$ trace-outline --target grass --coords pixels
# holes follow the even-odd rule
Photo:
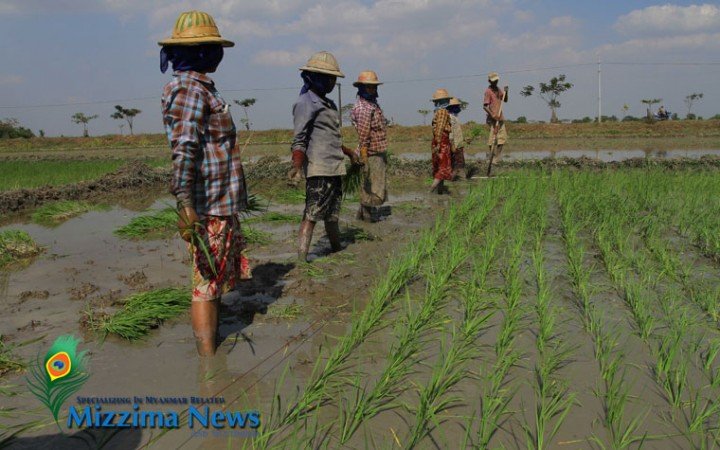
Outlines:
[[[127,161],[119,160],[99,160],[95,161],[0,161],[0,191],[35,188],[45,186],[58,186],[96,179],[121,167]]]
[[[298,223],[302,220],[302,216],[298,214],[291,214],[273,211],[271,211],[256,217],[253,217],[245,221],[245,223],[256,223],[260,222],[269,223]]]
[[[190,290],[183,288],[165,288],[133,295],[127,298],[122,309],[111,315],[96,319],[95,330],[106,336],[110,334],[116,335],[124,339],[132,341],[143,339],[153,328],[157,328],[162,322],[182,314],[188,311],[191,299]]]
[[[32,221],[39,224],[47,226],[54,226],[73,217],[80,215],[93,210],[102,209],[106,209],[102,206],[82,201],[68,200],[64,200],[43,205],[35,210],[31,216]]]
[[[283,305],[271,306],[268,311],[267,317],[278,320],[295,320],[301,316],[303,312],[302,306],[293,301],[292,303]]]
[[[21,265],[28,262],[41,253],[42,249],[27,232],[20,230],[5,230],[0,232],[0,269],[16,265]]]

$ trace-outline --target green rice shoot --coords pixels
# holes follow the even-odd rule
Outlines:
[[[6,230],[0,232],[0,268],[4,268],[14,264],[26,262],[41,253],[42,249],[38,245],[27,232],[20,230]]]
[[[177,232],[177,226],[178,216],[177,211],[173,208],[166,208],[162,210],[134,217],[128,224],[121,227],[115,231],[115,234],[121,237],[131,239],[143,239],[164,238],[169,237]]]
[[[101,206],[92,204],[87,202],[74,200],[64,200],[43,205],[34,211],[31,217],[32,221],[40,225],[51,226],[57,225],[71,218],[93,210],[104,208]]]
[[[105,336],[112,334],[127,340],[134,341],[142,339],[147,336],[151,329],[156,328],[165,321],[176,317],[189,310],[191,299],[190,290],[185,288],[165,288],[133,295],[127,298],[125,304],[121,310],[110,316],[99,319],[96,326],[98,331]]]

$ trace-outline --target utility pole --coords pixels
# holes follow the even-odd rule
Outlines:
[[[598,123],[602,123],[602,94],[601,73],[601,62],[600,55],[598,52]]]
[[[337,83],[338,89],[338,110],[339,118],[340,128],[341,130],[343,125],[342,112],[342,102],[341,87],[341,83]]]

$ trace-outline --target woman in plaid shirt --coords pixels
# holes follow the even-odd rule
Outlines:
[[[180,15],[175,25],[172,38],[161,41],[161,71],[165,73],[170,62],[174,66],[173,79],[165,85],[162,97],[163,120],[172,151],[173,173],[171,191],[176,197],[180,219],[178,225],[182,238],[188,242],[193,258],[193,287],[191,309],[191,320],[199,355],[206,356],[215,354],[220,296],[241,280],[251,277],[248,262],[243,252],[245,245],[240,226],[239,213],[247,207],[247,196],[244,176],[239,151],[235,148],[236,129],[227,104],[220,96],[208,74],[215,71],[223,57],[223,47],[232,47],[234,43],[221,38],[213,19],[208,14],[197,11],[190,11]]]
[[[386,167],[387,163],[386,154],[387,147],[386,122],[382,110],[377,102],[379,81],[375,71],[362,71],[353,85],[358,88],[357,100],[351,113],[351,118],[358,134],[358,152],[364,165],[363,178],[360,194],[360,208],[357,214],[357,219],[372,222],[373,220],[373,208],[381,205],[387,200],[386,177]]]

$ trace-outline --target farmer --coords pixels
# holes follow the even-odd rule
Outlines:
[[[160,65],[163,74],[171,62],[174,70],[172,80],[165,85],[162,96],[163,121],[172,151],[173,171],[171,193],[176,197],[179,217],[178,226],[182,238],[188,242],[193,259],[191,321],[199,355],[206,356],[215,354],[219,302],[220,296],[231,288],[240,280],[250,278],[250,269],[244,253],[245,244],[240,226],[239,213],[247,207],[247,195],[243,170],[239,151],[235,149],[236,129],[227,104],[220,96],[212,79],[206,74],[215,72],[223,57],[223,47],[232,47],[234,43],[221,37],[213,18],[205,12],[191,11],[181,14],[175,24],[172,37],[161,41]]]
[[[484,109],[487,115],[486,122],[490,129],[488,141],[488,145],[489,149],[487,157],[488,161],[494,161],[498,159],[502,153],[503,147],[507,141],[507,134],[505,126],[505,120],[501,106],[502,102],[508,103],[508,85],[502,91],[498,88],[499,76],[497,72],[491,72],[488,76],[489,86],[486,90],[484,96]]]
[[[351,118],[358,134],[358,146],[357,151],[364,165],[362,186],[360,194],[360,207],[357,214],[357,219],[372,222],[373,220],[373,208],[381,205],[387,200],[386,177],[386,151],[387,147],[386,122],[382,110],[377,102],[379,81],[375,71],[364,71],[359,74],[358,79],[353,85],[358,88],[357,99],[351,113]]]
[[[463,135],[462,125],[457,116],[462,111],[461,103],[457,98],[453,97],[450,101],[449,105],[447,109],[450,114],[451,128],[450,138],[452,145],[452,179],[456,180],[460,178],[466,178],[465,168],[464,147],[465,143]]]
[[[432,153],[432,161],[433,181],[430,192],[440,194],[449,192],[444,185],[444,180],[452,180],[452,162],[450,134],[451,130],[450,115],[447,109],[450,103],[451,95],[444,89],[437,89],[432,97],[435,110],[432,122],[433,136],[431,147]]]
[[[337,77],[344,77],[334,56],[330,52],[322,51],[311,56],[306,65],[299,69],[304,83],[297,101],[293,107],[294,129],[294,138],[291,146],[292,156],[292,168],[289,174],[290,179],[297,179],[303,172],[306,177],[306,201],[304,213],[299,232],[298,257],[300,261],[306,262],[314,228],[318,221],[324,221],[325,229],[333,252],[339,251],[341,247],[338,221],[341,207],[342,191],[342,176],[346,174],[344,155],[348,156],[354,164],[360,164],[359,158],[353,151],[342,145],[338,110],[335,103],[326,96],[334,89]]]

